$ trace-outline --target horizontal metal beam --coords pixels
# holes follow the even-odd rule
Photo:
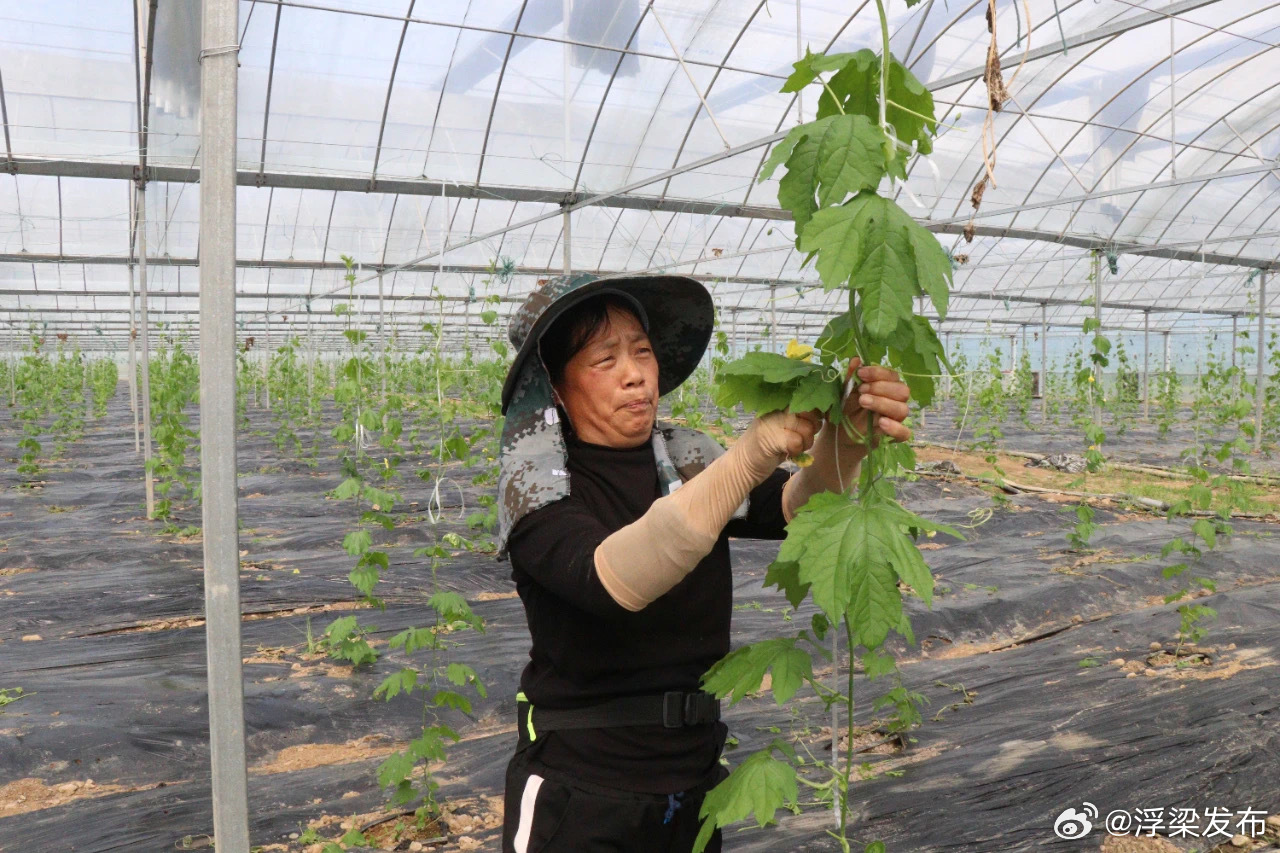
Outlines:
[[[1070,49],[1114,37],[1135,29],[1215,3],[1218,0],[1180,0],[1161,9],[1146,11],[1123,20],[1063,39],[1050,40],[1044,46],[1026,51],[1026,61],[1030,62],[1050,56],[1067,53]],[[986,67],[981,66],[931,81],[928,85],[930,89],[935,91],[957,84],[982,79]],[[1006,69],[1023,60],[1023,54],[1012,46],[1006,50],[1007,56],[1002,60],[1002,67]],[[1046,21],[1042,26],[1050,26]]]
[[[1117,242],[1090,235],[1073,235],[1033,229],[975,225],[973,233],[978,236],[1048,242],[1081,248],[1111,251],[1122,255],[1138,254],[1197,263],[1227,265],[1251,269],[1280,270],[1280,259],[1206,252],[1183,248],[1151,246],[1130,242]],[[944,224],[922,221],[922,226],[935,233],[962,235],[966,227],[960,223]],[[1219,238],[1213,241],[1175,244],[1179,246],[1204,245],[1214,242],[1247,241],[1263,236],[1255,234]],[[1047,257],[1044,262],[1058,260]]]
[[[537,203],[559,206],[574,205],[593,198],[594,194],[509,186],[464,184],[423,179],[393,179],[335,175],[273,172],[242,169],[237,171],[238,186],[440,197],[441,193],[448,198]],[[149,165],[145,169],[134,164],[16,157],[3,165],[12,174],[175,183],[199,183],[199,168],[179,166]],[[591,203],[600,207],[780,220],[789,219],[791,214],[779,208],[637,195],[622,192]],[[759,147],[773,140],[772,136],[754,146]]]
[[[1027,211],[1053,207],[1074,206],[1090,201],[1117,196],[1137,194],[1152,191],[1175,188],[1186,185],[1247,176],[1262,172],[1272,172],[1277,167],[1275,163],[1260,163],[1233,169],[1203,174],[1191,175],[1143,184],[1104,189],[1071,196],[1057,197],[1029,203],[1001,208],[982,208],[970,214],[930,222],[931,225],[948,225],[958,223],[966,223],[972,219],[977,219],[1016,214]]]

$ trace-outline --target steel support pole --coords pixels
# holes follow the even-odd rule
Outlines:
[[[387,346],[385,326],[384,287],[384,277],[380,274],[378,278],[378,328],[380,343],[380,366],[379,370],[381,378],[381,396],[384,406],[387,398],[387,383],[386,379],[387,367]],[[467,306],[469,314],[469,301]]]
[[[571,214],[570,210],[566,208],[563,213],[563,258],[564,274],[568,275],[572,273],[571,252],[572,235],[571,228]]]
[[[1041,303],[1041,329],[1040,333],[1041,345],[1040,386],[1042,424],[1047,423],[1048,379],[1047,344],[1047,303]]]
[[[1144,345],[1143,364],[1143,380],[1144,420],[1149,420],[1150,414],[1149,356],[1149,331],[1150,311],[1144,311],[1144,332],[1143,341]]]
[[[1263,343],[1265,339],[1265,323],[1267,307],[1267,274],[1264,270],[1259,276],[1259,299],[1257,340],[1255,348],[1257,357],[1257,368],[1255,386],[1255,425],[1254,448],[1255,452],[1260,451],[1262,439],[1263,411],[1266,379],[1265,374],[1265,349]]]
[[[944,388],[944,399],[950,401],[952,394],[952,376],[949,370],[945,377]],[[943,334],[944,340],[944,351],[947,356],[949,362],[952,354],[951,345],[951,333],[948,331]]]
[[[272,354],[271,330],[269,314],[265,316],[265,339],[263,359],[264,366],[263,374],[265,397],[265,407],[269,413],[271,409],[271,396],[270,373]]]
[[[1234,368],[1237,366],[1237,356],[1238,326],[1238,315],[1232,314],[1231,358],[1231,367]]]
[[[128,360],[130,404],[132,413],[135,444],[135,453],[141,453],[141,436],[138,407],[138,384],[136,350],[136,310],[134,290],[134,265],[130,262],[129,267],[129,345]]]
[[[235,427],[236,127],[238,8],[236,0],[202,0],[203,30],[201,105],[200,284],[200,403],[203,536],[214,839],[219,853],[249,853],[247,778],[244,735]]]
[[[154,482],[150,464],[152,456],[150,387],[149,378],[149,346],[147,304],[147,263],[145,193],[145,185],[139,184],[136,189],[136,198],[138,221],[137,231],[139,264],[138,269],[141,361],[140,365],[143,438],[143,453],[145,472],[146,517],[152,519],[154,512]]]
[[[1101,256],[1096,249],[1092,254],[1094,313],[1097,324],[1096,335],[1101,335],[1102,331],[1101,320]],[[1094,370],[1096,382],[1095,393],[1098,399],[1094,407],[1094,420],[1095,426],[1101,426],[1102,416],[1102,408],[1101,401],[1104,375],[1100,366],[1095,366]]]

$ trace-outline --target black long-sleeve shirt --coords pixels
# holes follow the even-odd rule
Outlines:
[[[604,537],[640,518],[661,494],[652,442],[633,449],[616,449],[567,437],[570,496],[530,513],[518,522],[507,541],[513,577],[525,608],[532,639],[531,659],[522,674],[521,689],[535,708],[577,708],[614,697],[699,689],[701,675],[728,652],[732,594],[728,537],[779,539],[786,537],[780,497],[789,472],[780,468],[751,492],[748,517],[729,521],[711,552],[680,583],[641,611],[630,612],[611,599],[595,572],[594,552]],[[540,762],[600,785],[652,793],[675,793],[705,780],[717,761],[727,731],[723,723],[674,729],[652,726],[538,732],[535,744]]]

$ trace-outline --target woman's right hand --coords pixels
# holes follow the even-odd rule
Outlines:
[[[784,410],[757,416],[740,439],[738,444],[745,444],[744,450],[759,466],[766,476],[785,459],[797,456],[809,450],[822,423],[822,414],[817,411],[794,413]]]

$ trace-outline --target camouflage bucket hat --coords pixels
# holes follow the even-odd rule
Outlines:
[[[568,495],[567,450],[553,398],[550,378],[537,349],[543,334],[571,307],[603,292],[618,292],[639,304],[659,368],[659,396],[675,391],[693,372],[706,351],[714,327],[714,303],[708,291],[696,280],[679,276],[596,276],[584,273],[553,278],[529,296],[512,318],[508,337],[517,351],[502,390],[503,433],[500,454],[499,497],[499,554],[504,557],[507,538],[516,521],[531,511]],[[655,423],[654,448],[664,493],[675,488],[722,451],[714,439],[694,430],[660,430]]]
[[[659,367],[659,396],[665,395],[676,389],[694,371],[705,352],[714,327],[714,303],[706,289],[696,280],[680,276],[635,276],[619,275],[603,277],[583,273],[554,278],[530,295],[513,316],[509,328],[509,340],[517,352],[502,388],[502,411],[505,415],[518,389],[528,380],[527,372],[531,363],[545,373],[537,354],[538,344],[543,334],[570,308],[601,292],[616,291],[640,306]]]

